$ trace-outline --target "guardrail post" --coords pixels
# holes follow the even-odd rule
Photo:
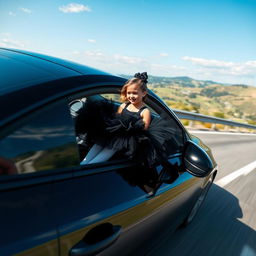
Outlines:
[[[194,121],[193,120],[189,120],[188,126],[191,127],[195,126],[194,125]]]
[[[216,124],[214,123],[212,123],[211,128],[211,130],[216,130]]]

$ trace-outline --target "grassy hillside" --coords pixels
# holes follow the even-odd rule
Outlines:
[[[159,77],[149,76],[149,88],[153,90],[157,94],[172,108],[196,112],[199,113],[224,118],[241,122],[246,122],[252,124],[256,124],[256,87],[245,85],[231,85],[218,83],[211,81],[196,80],[189,77]]]

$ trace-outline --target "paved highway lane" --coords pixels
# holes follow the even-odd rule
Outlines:
[[[216,180],[220,179],[221,177],[225,176],[234,171],[256,160],[256,134],[245,134],[237,133],[239,134],[231,133],[219,133],[211,132],[191,131],[191,133],[197,136],[203,140],[212,150],[219,167],[219,171]]]
[[[187,228],[179,229],[173,234],[166,234],[160,245],[155,249],[147,254],[151,256],[168,256],[172,255],[187,256],[256,256],[256,190],[255,186],[256,182],[256,135],[230,134],[219,134],[199,132],[191,132],[202,139],[206,144],[210,146],[218,163],[219,171],[214,184],[209,192],[208,196],[194,220]],[[223,186],[220,181],[225,177],[229,178]],[[245,166],[247,168],[240,169]],[[230,175],[236,173],[237,175]]]

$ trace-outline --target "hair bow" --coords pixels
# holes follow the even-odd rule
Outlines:
[[[136,78],[139,78],[140,79],[145,83],[149,82],[147,81],[148,77],[147,72],[142,72],[144,73],[137,73],[133,76]]]

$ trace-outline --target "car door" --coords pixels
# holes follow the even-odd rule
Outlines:
[[[54,181],[54,190],[58,231],[60,238],[60,255],[93,255],[97,253],[101,255],[141,255],[152,248],[166,232],[177,227],[186,216],[200,190],[201,179],[194,177],[182,169],[182,151],[184,140],[183,130],[179,126],[175,120],[170,117],[171,124],[175,132],[176,148],[170,152],[169,161],[174,167],[179,169],[181,175],[173,184],[165,184],[160,181],[162,165],[151,168],[144,167],[140,164],[129,161],[118,154],[109,160],[95,164],[77,166],[73,172],[72,177],[65,175],[60,179]],[[97,90],[79,95],[85,102],[87,97],[103,97],[117,102],[118,95],[115,89],[112,93],[97,89]],[[80,148],[80,161],[85,157]],[[69,101],[76,102],[80,101],[74,97]],[[156,194],[150,195],[152,189],[156,189]],[[148,103],[152,103],[152,112],[155,104],[148,99]],[[76,134],[77,140],[81,134]],[[91,120],[84,120],[85,123]]]
[[[17,118],[16,121],[2,129],[0,133],[0,192],[0,255],[59,255],[58,237],[58,233],[56,225],[55,205],[53,191],[53,182],[65,173],[71,172],[78,162],[77,154],[75,154],[77,147],[73,132],[73,124],[68,111],[68,107],[66,103],[59,102],[53,105],[43,107],[37,110],[32,110],[30,114]]]

